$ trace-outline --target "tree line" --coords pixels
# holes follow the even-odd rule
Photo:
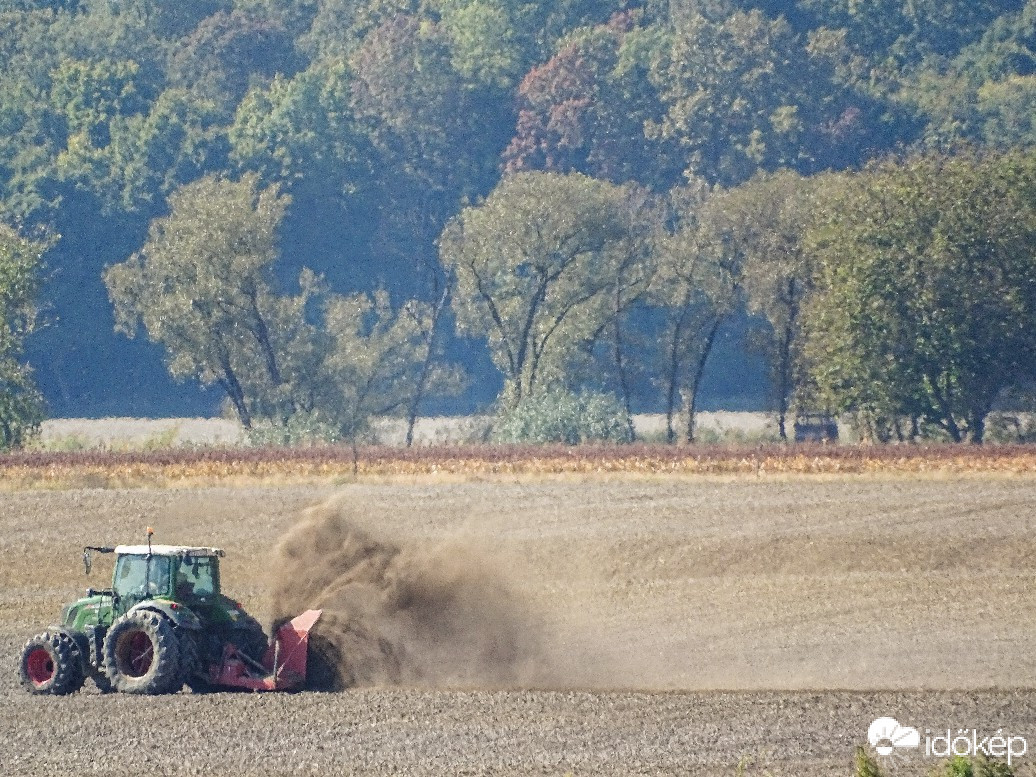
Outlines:
[[[772,358],[775,402],[793,404],[807,342],[797,336],[806,295],[824,279],[787,281],[784,303],[769,302],[731,249],[721,269],[703,258],[702,243],[744,241],[721,215],[742,200],[746,182],[795,175],[819,185],[829,171],[859,171],[873,159],[950,158],[1032,148],[1036,63],[1036,7],[1031,0],[854,3],[846,0],[557,0],[535,3],[513,0],[228,0],[0,0],[0,218],[43,249],[39,324],[14,346],[24,383],[27,356],[53,413],[166,413],[202,400],[162,377],[162,358],[175,376],[196,375],[228,396],[238,415],[298,419],[322,402],[291,388],[295,354],[278,358],[274,321],[289,327],[329,386],[350,327],[362,334],[406,328],[418,354],[405,368],[408,398],[381,403],[412,418],[441,385],[455,392],[481,359],[500,367],[508,403],[557,381],[613,393],[625,408],[669,410],[672,438],[693,436],[693,411],[716,339],[745,311],[769,324],[752,330],[754,344],[773,354],[771,331],[784,326],[783,349],[796,358]],[[261,267],[249,337],[267,341],[250,366],[231,369],[241,388],[220,384],[229,378],[112,331],[132,328],[129,303],[109,303],[109,289],[130,255],[143,266],[156,249],[156,229],[211,187],[234,182],[265,203],[267,226],[279,236],[275,264],[239,256],[231,272]],[[544,180],[561,181],[615,217],[605,237],[570,233],[587,247],[563,278],[591,264],[596,288],[537,302],[530,311],[502,299],[501,325],[467,296],[472,272],[517,258],[499,256],[483,268],[475,246],[493,208],[519,226],[509,203],[540,196]],[[510,319],[511,306],[542,323],[570,304],[554,331],[527,331]],[[489,291],[515,294],[557,268],[530,267],[530,275]],[[250,400],[248,381],[268,382],[276,399]],[[461,347],[461,332],[487,342]],[[486,396],[470,380],[464,396]],[[967,420],[955,424],[961,437],[972,434]],[[917,406],[903,417],[928,418]]]
[[[154,221],[143,250],[105,273],[120,328],[132,336],[142,324],[149,337],[165,347],[173,374],[220,385],[246,429],[260,419],[278,434],[322,428],[353,442],[372,416],[402,410],[410,421],[408,440],[422,399],[463,386],[463,369],[442,359],[437,328],[448,303],[462,333],[485,337],[495,366],[506,379],[497,407],[506,414],[550,392],[605,392],[617,397],[627,439],[632,439],[632,385],[636,372],[650,376],[667,419],[667,440],[692,442],[702,376],[720,324],[744,305],[767,321],[757,343],[771,367],[779,433],[786,440],[789,410],[851,413],[863,433],[873,440],[915,439],[936,429],[952,441],[983,442],[985,419],[1004,392],[1025,388],[1036,375],[1036,153],[891,158],[854,173],[826,173],[808,177],[789,171],[763,174],[732,190],[702,182],[657,195],[633,184],[617,185],[578,173],[519,172],[506,176],[488,197],[451,218],[438,241],[443,288],[438,307],[415,299],[393,308],[384,292],[343,296],[328,290],[311,270],[303,269],[297,296],[275,291],[276,230],[287,205],[274,186],[260,190],[257,179],[204,179],[173,194],[171,214]]]

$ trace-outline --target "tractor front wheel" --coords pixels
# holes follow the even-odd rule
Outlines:
[[[66,635],[59,632],[45,632],[29,639],[22,651],[20,666],[21,683],[30,693],[39,694],[64,695],[77,692],[83,687],[85,680],[82,658],[74,641]]]
[[[144,610],[126,614],[112,625],[107,634],[104,645],[105,673],[114,690],[125,693],[153,695],[178,692],[184,684],[178,641],[172,624],[158,613]]]

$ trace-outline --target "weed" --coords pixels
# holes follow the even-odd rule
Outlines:
[[[864,747],[860,746],[855,749],[854,762],[853,777],[884,777],[884,774],[873,757],[871,757]]]

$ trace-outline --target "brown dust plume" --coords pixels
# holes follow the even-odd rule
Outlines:
[[[311,634],[309,684],[311,688],[340,689],[359,686],[408,685],[431,687],[505,687],[528,683],[537,664],[539,649],[532,618],[492,560],[461,544],[398,544],[361,525],[361,518],[343,501],[334,501],[307,510],[298,524],[282,538],[275,550],[271,610],[275,625],[309,608],[323,609],[323,616]]]

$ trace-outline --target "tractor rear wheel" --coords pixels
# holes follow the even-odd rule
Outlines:
[[[246,654],[253,659],[261,662],[269,644],[269,640],[260,623],[250,615],[244,614],[242,620],[240,620],[231,634],[229,640],[238,650]]]
[[[114,690],[125,693],[153,695],[178,692],[184,683],[179,644],[172,624],[158,613],[143,610],[129,613],[116,621],[108,631],[104,645],[105,673]]]
[[[82,657],[76,644],[70,637],[59,632],[45,632],[29,639],[22,651],[20,666],[21,683],[30,693],[39,694],[64,695],[77,692],[83,687],[85,680]]]

